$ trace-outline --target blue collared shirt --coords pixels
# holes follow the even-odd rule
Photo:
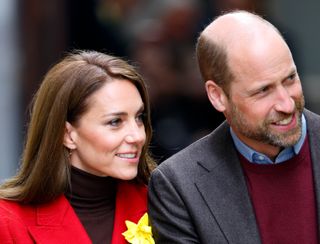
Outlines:
[[[298,142],[293,146],[285,148],[279,153],[274,162],[267,156],[252,149],[245,144],[238,138],[230,126],[230,129],[231,135],[233,139],[235,146],[240,153],[250,162],[260,164],[271,164],[280,163],[285,161],[289,159],[298,154],[304,142],[306,136],[307,126],[305,118],[305,117],[302,113],[302,134]]]

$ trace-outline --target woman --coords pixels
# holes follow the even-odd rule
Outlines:
[[[131,65],[121,59],[93,51],[78,51],[70,54],[48,72],[34,98],[30,122],[20,170],[16,175],[0,186],[0,243],[107,243],[126,243],[122,233],[126,230],[125,221],[137,222],[147,210],[146,203],[146,185],[154,163],[148,154],[148,147],[151,137],[150,111],[147,91],[143,80]]]

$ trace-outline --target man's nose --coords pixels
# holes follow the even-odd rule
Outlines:
[[[277,91],[275,101],[275,105],[274,107],[276,111],[286,113],[288,114],[293,112],[295,108],[295,102],[286,88],[282,87],[281,87],[277,89]]]

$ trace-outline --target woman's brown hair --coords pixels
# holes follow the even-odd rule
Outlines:
[[[44,203],[54,199],[65,191],[70,178],[70,166],[68,149],[63,144],[63,139],[66,121],[76,123],[87,108],[88,97],[98,90],[107,82],[113,79],[125,79],[131,81],[138,89],[144,103],[146,117],[145,118],[146,142],[142,151],[136,180],[146,185],[151,171],[156,165],[149,155],[148,148],[151,138],[152,130],[151,126],[149,98],[145,83],[134,67],[122,59],[95,51],[76,51],[67,55],[64,59],[49,70],[44,79],[32,102],[32,109],[21,166],[16,176],[12,177],[0,186],[0,198],[8,199],[25,203]]]

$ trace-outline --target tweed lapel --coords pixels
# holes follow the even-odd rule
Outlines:
[[[56,200],[52,203],[37,207],[36,212],[36,225],[28,226],[28,231],[35,241],[35,242],[40,244],[43,243],[47,244],[62,243],[77,243],[86,244],[92,243],[83,227],[75,213],[67,200],[63,195]]]
[[[320,117],[305,109],[304,113],[306,117],[309,142],[313,167],[313,175],[316,194],[317,207],[318,211],[317,210],[318,224],[318,237],[320,240]]]
[[[208,205],[213,216],[219,225],[223,234],[229,243],[253,243],[255,244],[260,243],[260,239],[252,205],[248,193],[244,176],[235,150],[233,144],[228,127],[220,128],[220,133],[215,133],[211,140],[207,149],[208,154],[200,157],[199,165],[207,169],[207,173],[204,175],[195,183],[206,204]]]

